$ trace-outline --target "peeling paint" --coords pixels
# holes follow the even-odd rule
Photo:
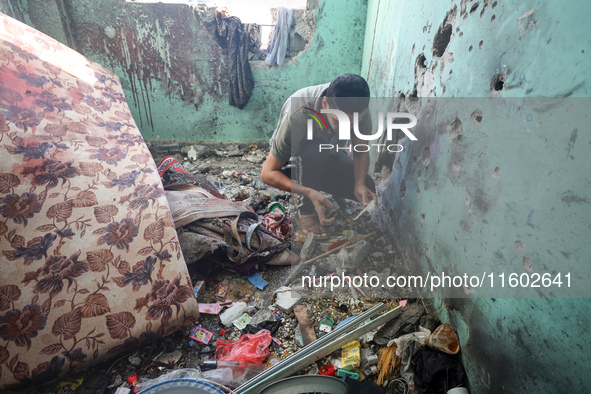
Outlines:
[[[519,240],[516,240],[514,244],[515,247],[518,253],[522,254],[525,252],[526,246],[524,243]]]
[[[535,10],[532,8],[517,19],[517,26],[519,30],[519,41],[521,41],[525,35],[525,31],[528,29],[532,29],[537,27],[539,22],[533,18]]]

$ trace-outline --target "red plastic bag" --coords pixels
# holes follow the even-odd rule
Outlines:
[[[242,336],[236,341],[230,341],[221,339],[216,342],[216,361],[243,361],[255,364],[260,365],[269,354],[269,349],[272,339],[270,331],[264,329],[255,334],[246,334]]]

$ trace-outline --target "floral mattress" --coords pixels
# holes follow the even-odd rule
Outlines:
[[[169,208],[155,164],[131,115],[116,75],[53,39],[0,13],[0,195],[0,249],[2,262],[0,280],[0,388],[12,388],[46,381],[104,360],[170,333],[197,320],[198,309]]]

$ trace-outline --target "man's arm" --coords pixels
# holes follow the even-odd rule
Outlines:
[[[336,218],[326,219],[324,213],[327,208],[331,208],[332,204],[328,198],[318,191],[308,187],[298,184],[281,172],[281,169],[286,162],[278,159],[270,152],[267,158],[263,165],[261,172],[261,178],[264,183],[281,190],[296,193],[304,196],[310,199],[313,204],[318,215],[320,224],[323,225],[329,225],[333,223]]]

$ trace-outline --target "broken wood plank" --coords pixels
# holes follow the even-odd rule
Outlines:
[[[308,309],[306,305],[295,305],[294,308],[294,312],[299,324],[304,346],[306,346],[313,342],[317,339],[315,334],[314,327],[308,316]]]

